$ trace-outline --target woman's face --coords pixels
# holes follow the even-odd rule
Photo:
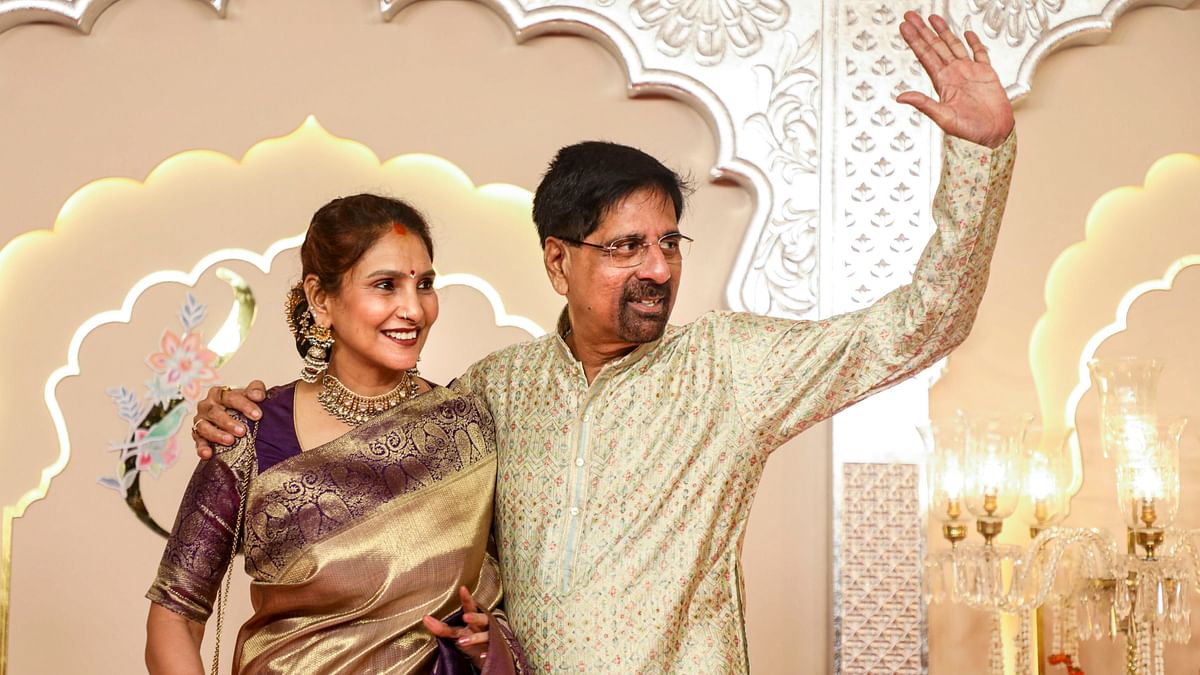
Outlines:
[[[335,375],[365,384],[394,382],[399,372],[415,367],[418,356],[438,315],[438,299],[434,289],[435,272],[428,252],[420,236],[397,224],[377,240],[345,275],[338,293],[328,297],[325,304],[335,340],[330,360],[330,369]]]

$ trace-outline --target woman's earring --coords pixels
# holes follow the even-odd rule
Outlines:
[[[328,366],[329,352],[334,343],[334,339],[330,327],[321,325],[314,322],[305,333],[305,338],[310,343],[304,359],[304,366],[301,372],[301,378],[308,383],[316,383]]]

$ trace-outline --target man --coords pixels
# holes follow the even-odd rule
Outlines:
[[[501,350],[474,364],[456,384],[483,397],[496,422],[499,460],[495,517],[509,616],[536,670],[630,673],[743,673],[749,670],[744,632],[740,548],[751,503],[769,453],[810,425],[931,365],[966,338],[982,295],[1007,192],[1015,146],[1011,107],[977,36],[967,33],[973,57],[940,17],[931,17],[932,28],[910,11],[900,31],[930,76],[941,101],[908,91],[897,98],[930,116],[947,134],[945,167],[933,210],[938,226],[909,284],[867,309],[816,323],[715,311],[686,326],[668,326],[688,239],[677,230],[683,204],[680,179],[658,161],[630,147],[585,142],[560,150],[537,191],[533,207],[548,277],[568,302],[555,334]],[[209,441],[231,443],[234,423],[224,404],[254,416],[255,405],[238,391],[212,390],[196,423],[202,457]],[[260,399],[260,383],[247,392]]]

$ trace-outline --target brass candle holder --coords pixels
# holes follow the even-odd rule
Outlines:
[[[979,518],[976,522],[977,531],[984,537],[986,546],[992,546],[995,538],[1001,533],[1003,526],[1003,520],[995,517],[994,515],[997,509],[997,496],[993,493],[984,494],[983,507],[986,516]]]

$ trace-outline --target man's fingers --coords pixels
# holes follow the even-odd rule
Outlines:
[[[976,62],[990,65],[990,59],[987,48],[976,33],[972,31],[966,31],[965,37]]]
[[[931,79],[945,64],[927,42],[922,39],[916,29],[909,22],[903,22],[900,27],[901,35]]]
[[[208,413],[202,416],[202,420],[196,427],[197,431],[210,441],[221,442],[225,444],[223,439],[212,435],[219,432],[236,436],[243,436],[246,432],[245,427],[240,420],[235,418],[224,408],[214,408],[209,409]],[[208,429],[213,433],[205,433]],[[230,439],[231,444],[234,439]]]
[[[195,444],[197,453],[201,460],[206,460],[211,459],[214,453],[213,449],[209,442],[198,434],[194,429],[191,434]]]
[[[949,48],[954,57],[961,59],[965,59],[970,58],[965,47],[950,27],[947,21],[942,17],[938,15],[931,15],[929,20],[941,41]]]
[[[913,11],[905,12],[905,22],[901,25],[902,33],[904,25],[909,26],[929,48],[931,52],[935,54],[940,64],[945,64],[955,59],[949,48],[926,23],[920,15]]]
[[[266,399],[266,387],[263,381],[257,379],[250,382],[247,386],[245,390],[246,395],[254,401],[260,402]]]
[[[256,402],[247,395],[247,390],[228,389],[224,392],[221,401],[225,407],[233,409],[251,419],[258,419],[261,415],[261,411]],[[216,415],[205,416],[211,421],[219,421],[214,419]],[[240,435],[245,432],[234,432]],[[231,428],[226,430],[233,431]]]
[[[203,459],[205,457],[201,452],[201,441],[205,445],[216,444],[226,446],[231,446],[236,441],[236,437],[230,433],[222,430],[207,420],[203,419],[199,419],[193,428],[193,437],[197,442],[197,450]],[[213,448],[209,447],[209,458],[211,456]]]

